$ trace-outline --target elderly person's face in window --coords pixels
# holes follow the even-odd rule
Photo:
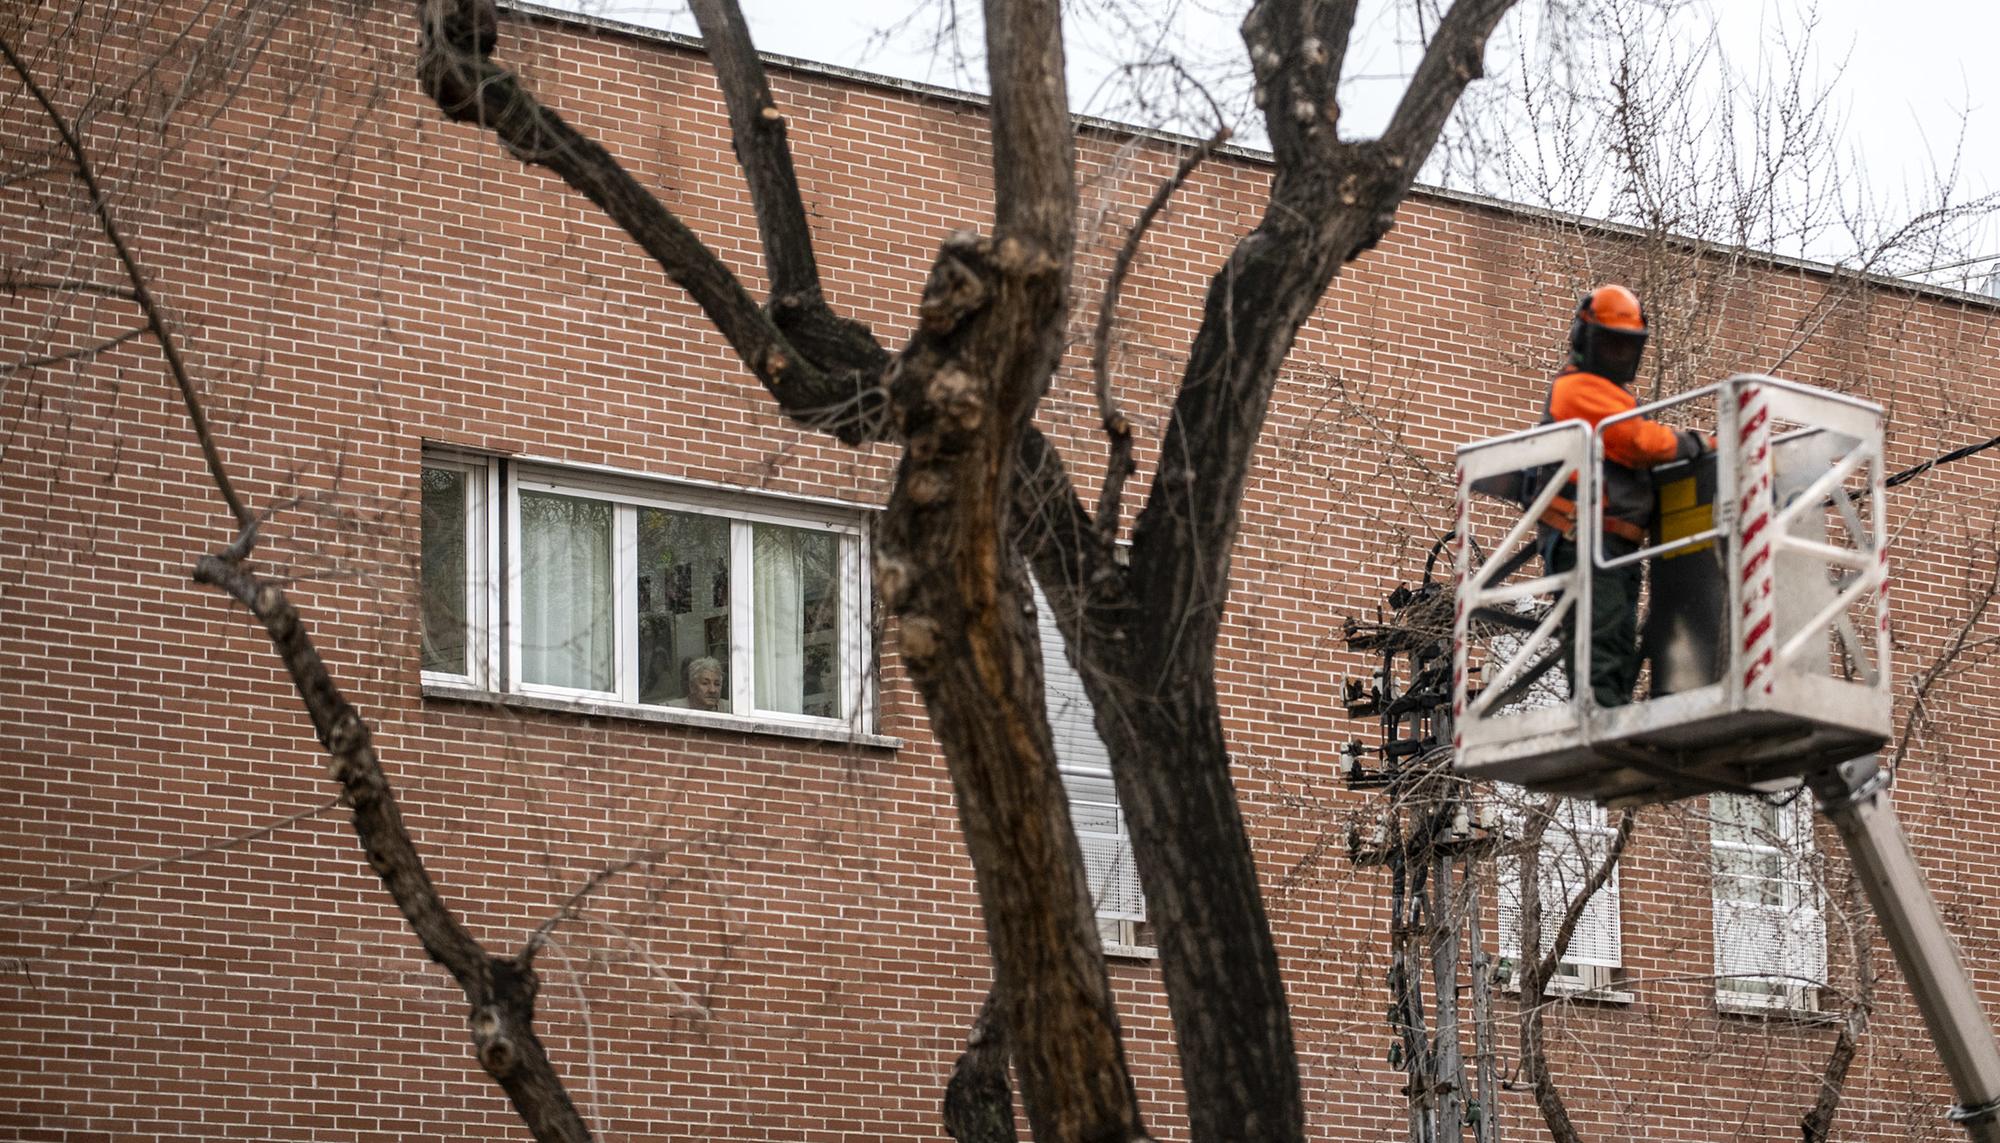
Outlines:
[[[697,666],[690,671],[688,682],[688,708],[702,710],[718,710],[721,704],[723,679],[720,668],[712,666]]]

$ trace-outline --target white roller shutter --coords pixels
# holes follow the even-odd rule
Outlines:
[[[1080,677],[1070,663],[1047,601],[1037,585],[1034,596],[1044,668],[1047,710],[1060,770],[1069,799],[1072,821],[1082,847],[1087,876],[1100,918],[1138,922],[1145,920],[1144,903],[1130,849],[1129,836],[1112,783],[1107,752],[1094,727],[1094,714]]]
[[[1590,872],[1603,862],[1616,830],[1607,824],[1605,809],[1593,803],[1567,799],[1561,802],[1544,836],[1539,856],[1539,895],[1542,914],[1541,951],[1545,956],[1553,947],[1556,931],[1571,900],[1582,891]],[[1623,964],[1617,870],[1589,900],[1562,960],[1569,963],[1615,968]],[[1497,862],[1499,951],[1501,956],[1518,957],[1521,937],[1520,858]],[[1519,832],[1519,814],[1514,816],[1513,832]]]
[[[1757,798],[1718,794],[1711,797],[1715,969],[1719,995],[1756,1002],[1791,1005],[1809,1001],[1811,991],[1824,982],[1826,971],[1825,927],[1816,887],[1807,867],[1810,857],[1810,814],[1802,804],[1775,808]]]

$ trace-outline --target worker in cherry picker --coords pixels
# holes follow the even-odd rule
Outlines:
[[[1647,338],[1647,319],[1637,296],[1621,284],[1599,285],[1579,301],[1570,332],[1568,368],[1553,380],[1541,423],[1580,419],[1593,425],[1637,406],[1632,390]],[[1648,468],[1699,455],[1713,445],[1696,431],[1675,429],[1648,419],[1634,417],[1615,424],[1603,432],[1604,474],[1602,528],[1607,559],[1630,554],[1644,546],[1657,505]],[[1636,627],[1642,567],[1638,562],[1597,570],[1593,578],[1589,684],[1597,705],[1609,707],[1628,703],[1641,666]],[[1546,571],[1553,575],[1575,568],[1578,558],[1575,486],[1573,481],[1559,492],[1541,519],[1541,550]],[[1573,611],[1562,624],[1562,663],[1572,663],[1576,619]]]

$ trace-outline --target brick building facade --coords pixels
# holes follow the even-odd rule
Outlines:
[[[214,121],[170,138],[108,132],[102,162],[141,260],[183,327],[226,459],[255,505],[275,505],[261,557],[291,581],[325,655],[374,728],[418,845],[453,909],[493,949],[515,949],[599,868],[642,855],[543,956],[542,1031],[586,1113],[607,1138],[937,1138],[940,1091],[988,983],[982,932],[944,771],[867,585],[870,515],[888,488],[889,450],[854,451],[785,422],[697,311],[587,203],[472,130],[443,125],[415,89],[406,14],[327,5],[283,26]],[[9,372],[0,401],[0,990],[0,1130],[17,1138],[515,1138],[520,1124],[467,1052],[462,997],[423,955],[357,851],[288,678],[246,616],[187,572],[234,535],[153,347],[135,339],[89,356]],[[1500,204],[1426,191],[1410,198],[1385,242],[1338,278],[1290,358],[1248,490],[1219,668],[1239,787],[1284,960],[1315,1139],[1401,1139],[1401,1075],[1387,1064],[1384,876],[1346,861],[1347,827],[1373,796],[1342,786],[1340,679],[1368,669],[1340,643],[1341,619],[1371,611],[1449,526],[1451,449],[1532,421],[1580,283],[1645,274],[1646,244]],[[1729,1003],[1715,981],[1710,820],[1687,806],[1646,810],[1620,882],[1618,1000],[1567,1002],[1550,1020],[1554,1069],[1586,1138],[1792,1139],[1837,1030],[1832,1022]],[[1994,861],[2000,846],[2000,667],[1977,655],[2000,616],[1963,625],[1993,566],[2000,470],[1988,455],[1932,473],[1894,493],[1894,623],[1902,694],[1962,633],[1973,650],[1932,689],[1902,771],[1900,805],[1990,1008],[2000,1012]],[[1714,255],[1701,267],[1705,363],[1761,366],[1890,407],[1892,469],[1990,433],[2000,417],[2000,327],[1992,300],[1853,282],[1814,267]],[[775,72],[833,301],[895,341],[943,236],[991,222],[980,102],[799,64]],[[680,41],[578,22],[510,22],[501,53],[547,101],[605,143],[757,289],[756,233],[703,56]],[[1141,425],[1141,483],[1207,278],[1259,210],[1269,168],[1242,154],[1203,166],[1145,240],[1117,344],[1118,393]],[[1103,454],[1082,362],[1097,284],[1133,215],[1181,155],[1177,143],[1090,126],[1079,139],[1084,225],[1075,358],[1039,417],[1089,487]],[[1885,950],[1880,999],[1848,1088],[1840,1139],[1948,1139],[1947,1091]],[[0,185],[0,259],[11,279],[123,280],[65,178]],[[1134,901],[1106,923],[1127,1043],[1154,1131],[1180,1135],[1170,1029]],[[93,345],[135,321],[119,298],[16,287],[0,295],[0,349],[9,363]],[[1854,974],[1846,902],[1826,902],[1829,987],[1811,1002],[1837,1016]],[[0,117],[31,154],[54,138],[12,86]],[[1541,1135],[1527,1094],[1506,1096],[1507,1138]],[[688,696],[697,659],[716,663],[719,712]]]

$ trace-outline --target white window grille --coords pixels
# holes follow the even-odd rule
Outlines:
[[[557,699],[687,711],[689,720],[861,725],[871,721],[863,521],[858,513],[818,504],[437,451],[423,463],[422,605],[425,682]]]
[[[1546,956],[1553,947],[1556,931],[1571,902],[1582,892],[1591,872],[1604,862],[1617,831],[1608,823],[1605,808],[1589,802],[1564,798],[1544,834],[1538,857],[1538,882],[1542,916],[1540,954]],[[1610,987],[1622,962],[1618,871],[1614,870],[1603,886],[1590,897],[1550,986],[1558,991],[1596,991]],[[1511,960],[1521,952],[1521,857],[1503,858],[1497,863],[1499,955]],[[1513,789],[1513,805],[1539,804],[1541,797]],[[1524,814],[1516,810],[1502,815],[1509,820],[1508,832],[1518,834]]]
[[[1811,875],[1810,809],[1802,800],[1782,807],[1757,797],[1717,794],[1710,797],[1715,966],[1718,1004],[1727,1009],[1815,1011],[1826,971],[1825,926],[1817,887]]]
[[[1569,904],[1604,857],[1615,834],[1601,805],[1565,798],[1543,836],[1539,857],[1539,896],[1542,906],[1541,954],[1553,948],[1556,931]],[[1567,950],[1550,981],[1550,989],[1560,992],[1601,992],[1610,988],[1623,961],[1616,870],[1587,904]],[[1503,859],[1497,864],[1499,956],[1511,960],[1519,956],[1521,943],[1520,857]],[[1564,666],[1554,665],[1500,713],[1511,714],[1564,705],[1570,689]],[[1539,805],[1543,798],[1518,787],[1498,785],[1504,820],[1510,833],[1519,833],[1526,817],[1523,807]],[[1491,639],[1492,653],[1498,660],[1511,661],[1526,642],[1521,634],[1503,633]],[[1514,612],[1539,619],[1535,598],[1522,598],[1513,605]]]
[[[1096,905],[1101,937],[1109,953],[1128,955],[1151,955],[1153,942],[1131,849],[1129,832],[1112,781],[1108,753],[1094,726],[1094,713],[1080,677],[1070,662],[1047,600],[1037,585],[1034,594],[1044,671],[1046,704],[1061,776],[1068,795],[1071,818],[1082,849],[1087,878]]]

